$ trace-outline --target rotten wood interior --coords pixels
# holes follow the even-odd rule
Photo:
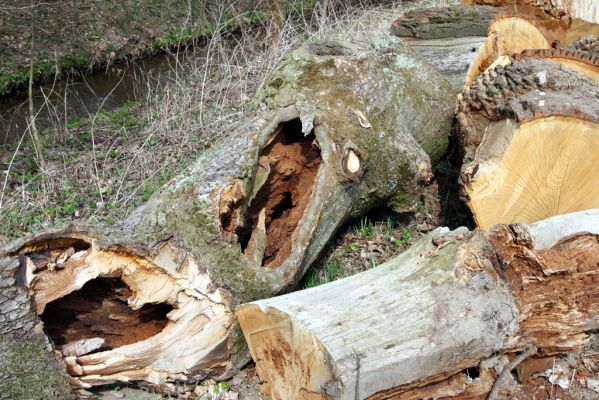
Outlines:
[[[144,340],[160,332],[168,323],[167,315],[173,308],[167,304],[147,304],[134,311],[128,304],[128,300],[131,296],[131,289],[118,278],[97,278],[86,283],[82,288],[48,304],[41,316],[46,333],[58,348],[63,349],[71,344],[96,339],[100,346],[93,351],[104,351]]]
[[[292,236],[308,206],[321,161],[320,151],[316,143],[314,133],[303,135],[300,119],[295,119],[279,125],[271,142],[262,149],[259,159],[257,177],[265,179],[252,200],[246,213],[244,224],[237,229],[238,240],[245,255],[260,265],[270,268],[276,268],[287,258],[292,249]]]
[[[87,281],[78,291],[72,281],[78,269],[86,267],[85,259],[90,253],[90,246],[84,240],[64,240],[47,241],[40,249],[23,254],[22,258],[25,265],[25,279],[33,291],[34,307],[43,322],[44,330],[56,348],[65,356],[79,356],[85,354],[110,350],[147,339],[161,332],[169,321],[166,315],[174,308],[166,303],[146,304],[135,310],[128,304],[133,294],[131,289],[117,276],[97,278]]]

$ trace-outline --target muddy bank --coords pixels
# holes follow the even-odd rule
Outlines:
[[[34,2],[24,5],[23,0],[6,0],[2,6],[4,13],[0,14],[0,96],[22,89],[28,81],[31,56],[33,55],[33,76],[36,83],[50,79],[56,75],[63,76],[70,73],[79,74],[102,68],[115,63],[147,56],[171,48],[190,43],[199,38],[212,35],[217,25],[221,29],[238,28],[258,22],[265,18],[268,3],[264,1],[252,2],[248,1],[236,2],[232,1],[216,2],[174,0],[168,1],[138,0],[88,2],[82,1]]]

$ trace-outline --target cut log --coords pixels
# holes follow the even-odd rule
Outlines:
[[[522,221],[533,222],[555,215],[592,208],[599,207],[599,179],[597,158],[587,156],[599,150],[599,87],[596,82],[566,67],[541,59],[530,58],[512,63],[504,68],[500,66],[481,77],[461,97],[458,108],[458,139],[464,152],[464,159],[460,179],[464,199],[470,208],[477,224],[483,228],[496,224]]]
[[[592,4],[592,0],[557,1],[549,0],[545,1],[531,0],[465,0],[464,4],[479,4],[501,6],[497,14],[497,18],[490,26],[485,42],[477,54],[468,72],[465,87],[470,86],[475,78],[495,63],[498,58],[527,50],[534,50],[565,47],[570,45],[584,35],[599,35],[599,7]]]
[[[552,42],[531,22],[526,19],[519,17],[503,17],[495,21],[490,25],[488,34],[486,40],[478,51],[467,73],[465,85],[470,87],[474,79],[490,67],[499,57],[513,53],[518,53],[528,49],[547,49],[551,47]]]
[[[457,92],[461,92],[465,84],[466,75],[479,49],[485,42],[490,25],[495,19],[500,11],[496,8],[488,6],[468,7],[461,5],[454,5],[446,7],[414,9],[406,13],[392,23],[390,30],[391,34],[402,38],[431,64],[436,69],[450,80]]]
[[[262,90],[259,110],[201,156],[198,161],[125,220],[113,226],[86,224],[51,230],[21,239],[0,250],[4,263],[17,264],[18,314],[0,313],[4,332],[24,341],[32,331],[45,333],[62,357],[76,383],[85,386],[135,379],[162,385],[174,380],[224,379],[250,358],[232,312],[236,304],[277,294],[294,286],[338,227],[348,219],[362,214],[375,206],[388,205],[399,211],[413,210],[432,174],[432,166],[445,154],[452,123],[454,100],[448,83],[397,38],[368,29],[340,34],[348,40],[309,43],[297,50],[276,68]]]
[[[535,50],[568,47],[585,35],[599,35],[599,25],[575,18],[565,18],[563,10],[553,9],[555,13],[548,12],[541,3],[536,6],[525,4],[514,7],[508,4],[503,7],[493,7],[485,5],[471,7],[460,5],[439,8],[419,9],[412,10],[393,22],[390,29],[392,34],[403,38],[422,55],[437,69],[451,80],[454,85],[462,88],[470,86],[476,77],[499,62],[505,64],[505,60],[513,53],[520,53],[526,50]],[[483,4],[501,5],[499,1]]]
[[[262,390],[267,399],[373,399],[472,398],[489,392],[496,375],[489,366],[491,356],[536,348],[540,357],[581,348],[587,341],[588,333],[599,327],[599,291],[594,283],[599,276],[599,209],[565,216],[559,216],[534,224],[497,225],[488,231],[438,228],[398,257],[369,271],[328,284],[282,296],[238,306],[236,313],[263,383]],[[469,378],[464,370],[479,366],[479,378]]]
[[[499,6],[508,8],[529,9],[533,9],[538,10],[551,16],[555,19],[570,19],[575,18],[594,23],[599,23],[599,6],[595,0],[462,0],[463,4],[471,5],[475,4],[484,5]]]

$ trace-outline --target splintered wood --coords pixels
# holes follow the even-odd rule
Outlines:
[[[599,210],[549,218],[537,224],[497,225],[489,230],[469,232],[464,228],[449,232],[446,227],[437,229],[400,256],[374,269],[336,282],[275,298],[238,306],[236,313],[263,383],[263,394],[270,399],[358,399],[485,398],[498,374],[492,365],[506,365],[507,355],[535,348],[540,357],[580,349],[587,343],[590,333],[599,327],[599,290],[594,289],[599,278]]]
[[[183,379],[197,369],[218,368],[223,361],[197,356],[211,351],[221,345],[217,338],[202,337],[201,333],[213,323],[224,329],[232,322],[232,315],[227,313],[219,293],[215,292],[210,296],[199,295],[195,289],[189,287],[189,282],[195,281],[198,288],[207,283],[191,258],[183,259],[178,266],[172,263],[176,257],[169,245],[165,245],[152,257],[102,251],[84,239],[46,239],[42,242],[28,246],[22,254],[26,284],[29,290],[35,312],[43,323],[43,328],[55,349],[59,351],[74,381],[85,387],[115,381],[141,380],[157,384],[173,376]],[[208,309],[212,310],[210,316],[205,316]],[[163,351],[166,343],[169,351]]]

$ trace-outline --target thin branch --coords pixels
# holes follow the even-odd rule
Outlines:
[[[522,353],[504,367],[499,376],[495,382],[491,391],[488,396],[487,400],[497,400],[501,388],[513,369],[528,358],[533,355],[537,353],[537,348],[533,346]]]

